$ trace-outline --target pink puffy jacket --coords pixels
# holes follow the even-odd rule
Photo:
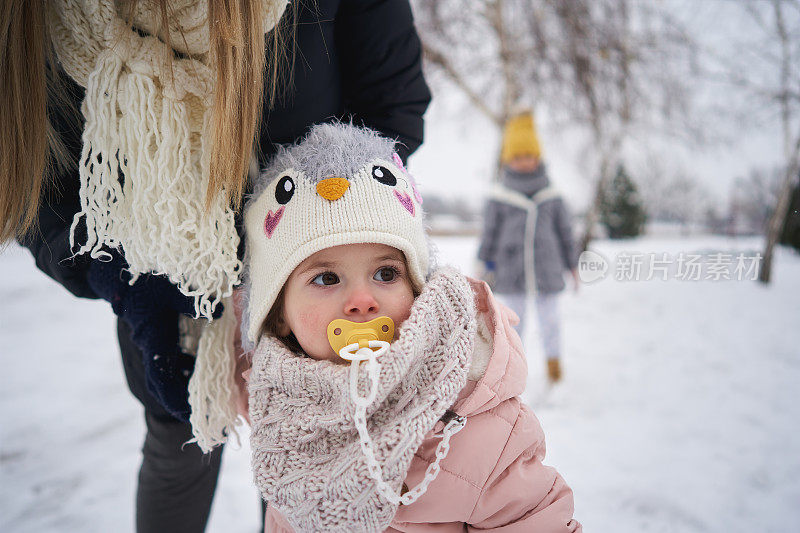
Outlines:
[[[456,414],[467,417],[466,427],[452,438],[450,452],[441,463],[441,472],[422,497],[408,507],[401,505],[387,532],[414,532],[459,533],[489,530],[506,533],[561,533],[582,531],[581,525],[573,517],[573,496],[571,490],[556,470],[543,464],[545,453],[544,433],[532,410],[517,397],[525,389],[527,366],[520,339],[511,325],[518,320],[512,311],[498,303],[485,283],[469,280],[475,292],[478,312],[485,320],[493,341],[493,349],[485,371],[479,381],[469,381],[453,408]],[[441,439],[428,435],[415,455],[406,478],[406,486],[413,487],[423,479],[426,468],[435,458],[434,452]],[[266,533],[294,533],[293,529],[274,508],[268,508],[264,529]]]

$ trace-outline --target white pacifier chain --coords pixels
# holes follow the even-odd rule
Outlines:
[[[350,395],[355,405],[354,422],[359,435],[361,449],[365,457],[370,476],[374,479],[381,494],[392,504],[410,505],[425,493],[431,482],[436,479],[440,471],[440,463],[448,454],[450,447],[450,438],[461,430],[466,424],[466,418],[456,416],[447,422],[441,434],[442,440],[436,448],[436,460],[427,467],[423,481],[403,495],[398,495],[383,478],[381,466],[375,457],[374,444],[368,433],[366,417],[366,408],[376,399],[380,369],[381,367],[377,359],[388,351],[390,343],[382,340],[368,340],[368,346],[359,347],[363,342],[355,342],[340,349],[338,353],[341,358],[351,362],[349,374]],[[361,361],[366,361],[366,369],[371,382],[368,394],[362,397],[358,395],[358,369]]]

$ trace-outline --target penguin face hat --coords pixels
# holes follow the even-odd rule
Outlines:
[[[261,326],[290,274],[303,260],[322,249],[346,244],[375,243],[391,246],[404,253],[413,286],[419,291],[429,273],[429,249],[423,221],[422,200],[410,175],[393,149],[393,142],[370,130],[347,124],[321,124],[313,127],[301,142],[289,148],[281,148],[255,184],[253,193],[245,206],[244,218],[246,237],[244,338],[249,345],[257,342]]]

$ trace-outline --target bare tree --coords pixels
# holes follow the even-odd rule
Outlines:
[[[434,76],[441,76],[460,90],[474,108],[486,116],[500,129],[517,107],[546,105],[555,127],[578,126],[589,133],[595,178],[593,198],[586,215],[586,232],[581,245],[588,245],[598,214],[599,202],[620,161],[623,144],[636,129],[651,129],[656,122],[662,127],[683,116],[687,104],[686,71],[694,56],[692,41],[679,23],[655,3],[623,0],[415,0],[413,4],[428,66]]]
[[[739,224],[745,226],[753,235],[765,234],[768,229],[770,220],[779,197],[783,180],[783,168],[763,169],[754,168],[745,176],[739,177],[735,180],[732,192],[731,203],[736,206],[736,215],[739,219]]]
[[[800,0],[765,0],[757,3],[747,0],[735,0],[727,4],[745,14],[747,27],[732,35],[726,44],[727,53],[719,50],[711,55],[721,80],[741,96],[744,108],[752,121],[767,123],[777,120],[780,125],[782,157],[780,184],[765,231],[765,243],[759,278],[764,284],[771,280],[774,247],[777,243],[789,209],[793,185],[800,170],[800,66]]]
[[[800,71],[797,64],[800,43],[800,0],[770,0],[774,11],[774,30],[780,44],[779,66],[780,70],[780,81],[777,92],[773,96],[774,101],[779,105],[782,129],[785,172],[776,204],[768,224],[763,262],[759,274],[759,280],[764,283],[770,283],[774,248],[780,236],[789,208],[794,181],[800,169],[800,97]],[[789,27],[788,10],[793,10],[793,27]]]

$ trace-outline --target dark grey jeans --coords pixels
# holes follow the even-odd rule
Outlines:
[[[118,320],[117,332],[127,381],[131,391],[144,406],[147,430],[142,451],[143,457],[139,475],[136,502],[136,532],[141,533],[199,533],[205,530],[208,519],[220,468],[222,446],[205,455],[196,444],[183,444],[193,437],[190,425],[174,418],[150,395],[146,388],[141,353],[131,340],[129,326],[122,320]]]

